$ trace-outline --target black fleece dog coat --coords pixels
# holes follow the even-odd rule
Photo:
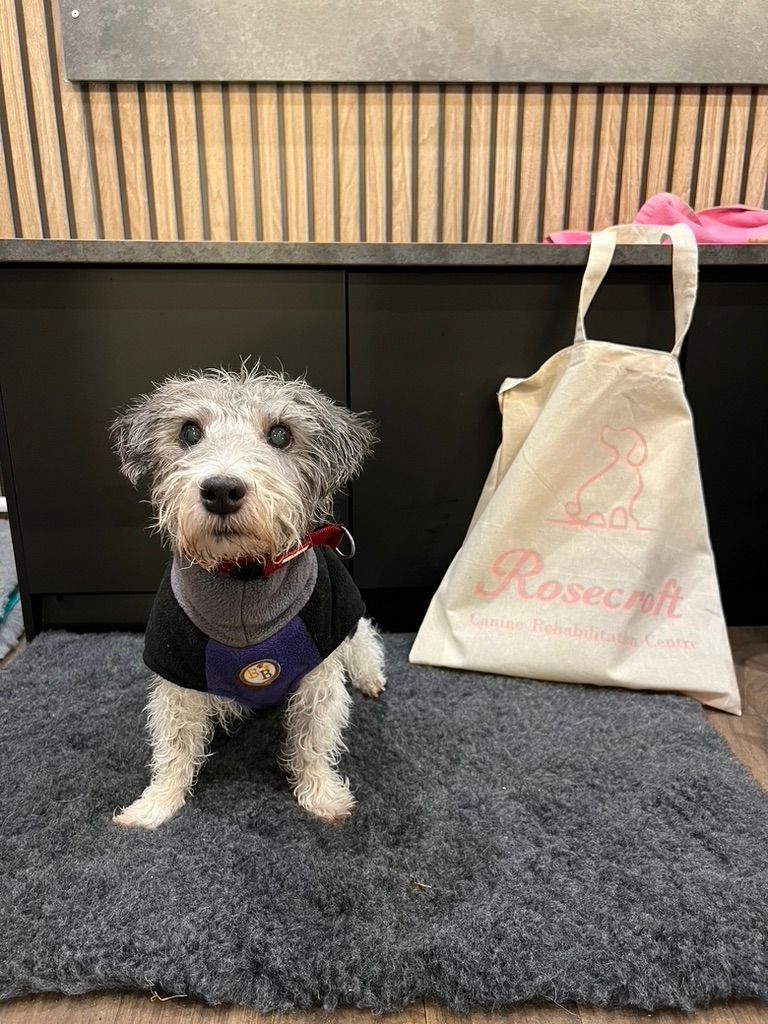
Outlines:
[[[366,608],[358,589],[335,552],[326,546],[310,548],[264,579],[246,570],[218,576],[176,557],[166,570],[150,615],[145,641],[144,661],[151,670],[172,683],[232,700],[251,709],[268,709],[283,703],[296,690],[302,678],[321,663],[354,631]]]

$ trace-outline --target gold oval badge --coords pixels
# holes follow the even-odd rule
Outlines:
[[[264,687],[268,686],[279,676],[281,669],[280,665],[276,662],[268,660],[262,660],[248,665],[242,668],[238,674],[239,680],[245,685],[251,687]]]

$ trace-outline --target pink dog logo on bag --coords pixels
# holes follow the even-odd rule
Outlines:
[[[653,532],[639,525],[634,513],[635,504],[643,489],[643,482],[640,468],[648,458],[648,447],[644,437],[634,428],[615,428],[605,424],[600,432],[598,443],[610,453],[606,463],[577,489],[572,499],[564,503],[563,508],[567,518],[547,521],[574,528],[622,531]]]

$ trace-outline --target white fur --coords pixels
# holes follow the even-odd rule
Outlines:
[[[285,713],[286,737],[282,759],[298,804],[322,821],[338,823],[348,816],[355,803],[348,781],[337,772],[340,755],[345,749],[341,734],[349,719],[350,698],[344,684],[346,678],[367,697],[377,697],[385,688],[383,649],[379,635],[370,621],[362,618],[354,635],[333,652],[321,665],[306,675],[289,701]],[[148,705],[148,728],[152,747],[151,782],[138,799],[114,815],[113,822],[121,826],[154,829],[175,815],[192,792],[198,773],[210,754],[210,744],[217,721],[226,728],[248,713],[232,701],[180,687],[156,676]]]

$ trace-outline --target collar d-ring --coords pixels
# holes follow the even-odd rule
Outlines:
[[[349,560],[354,557],[356,550],[356,544],[350,532],[345,526],[338,524],[344,536],[347,540],[349,545],[349,550],[346,554],[338,545],[334,550],[339,557],[345,560]]]

